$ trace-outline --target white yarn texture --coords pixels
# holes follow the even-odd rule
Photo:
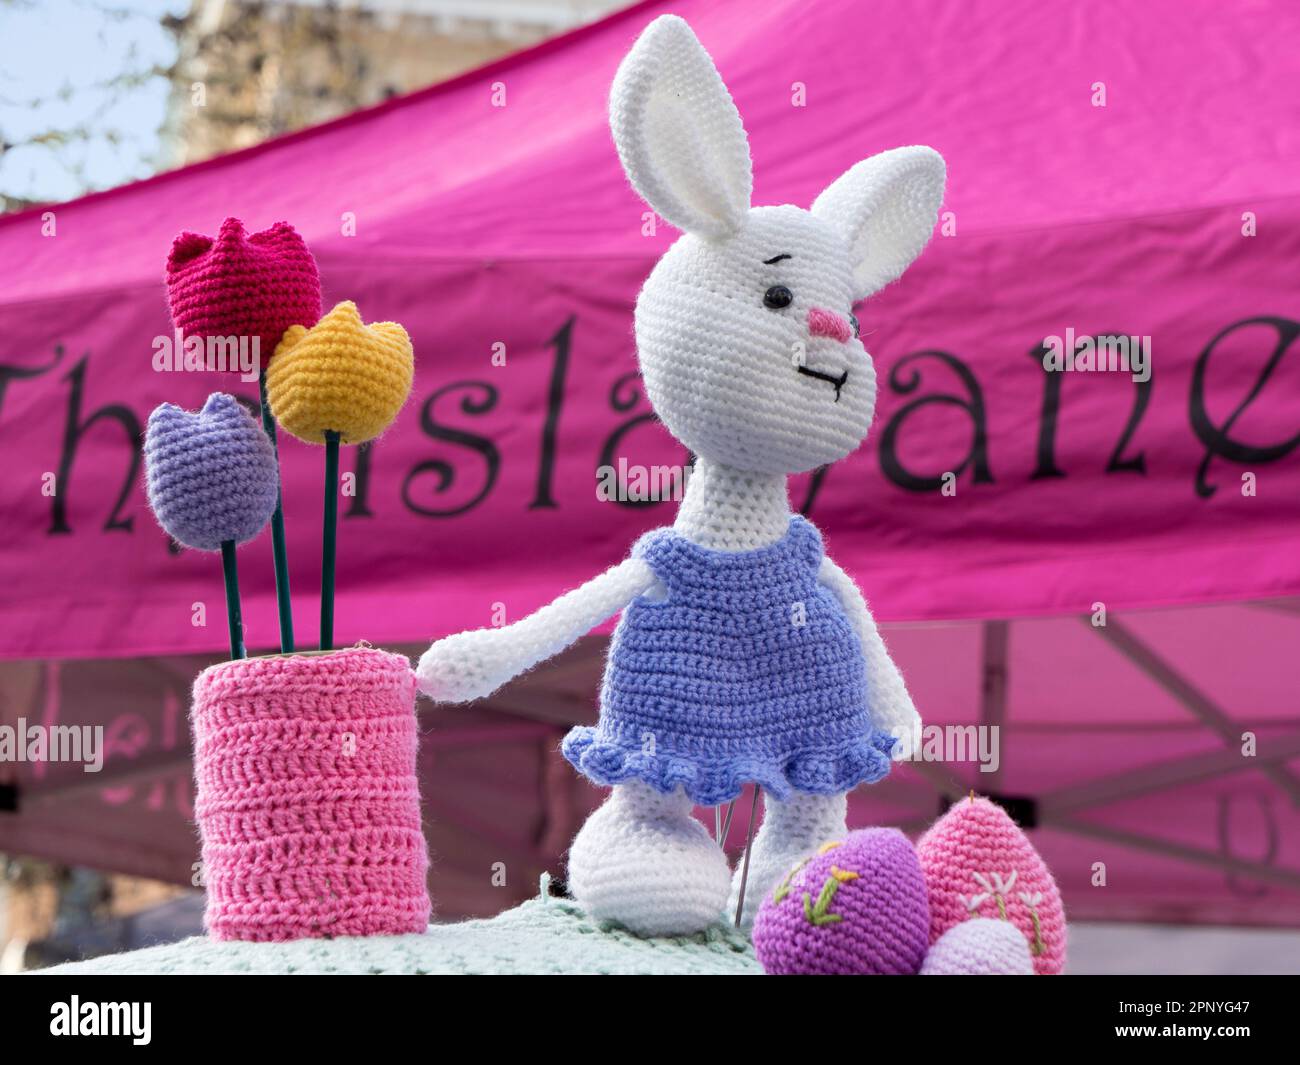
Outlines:
[[[730,875],[727,859],[702,824],[692,817],[693,804],[680,790],[666,796],[645,784],[631,783],[613,788],[609,799],[587,820],[570,849],[568,887],[573,897],[594,920],[613,920],[639,934],[648,936],[684,934],[701,930],[719,919],[728,895]]]
[[[820,582],[834,592],[862,641],[871,701],[873,723],[876,727],[901,739],[906,735],[914,740],[920,735],[921,721],[898,668],[890,657],[861,592],[851,577],[831,559],[824,557],[819,575]]]
[[[610,95],[611,132],[629,180],[655,212],[686,232],[660,260],[642,290],[635,310],[638,355],[649,398],[670,431],[698,455],[739,470],[789,475],[833,462],[853,451],[868,431],[874,409],[876,376],[862,342],[811,332],[811,313],[832,314],[847,324],[853,303],[897,277],[928,242],[942,197],[945,169],[940,155],[923,146],[897,149],[858,163],[825,190],[809,211],[792,206],[750,208],[752,177],[747,137],[735,106],[715,66],[687,24],[677,16],[663,16],[650,23],[619,68]],[[765,305],[765,294],[776,285],[786,288],[792,298],[783,306]],[[835,380],[848,371],[843,386],[797,371],[801,365]]]
[[[673,527],[691,541],[715,550],[732,551],[753,550],[779,541],[788,531],[790,515],[785,475],[764,475],[732,470],[700,459],[696,463]]]
[[[857,449],[871,425],[876,395],[876,371],[850,319],[854,303],[898,277],[929,241],[943,195],[944,161],[929,147],[902,147],[859,162],[826,189],[808,211],[791,205],[751,207],[752,163],[742,120],[712,60],[683,19],[663,15],[647,27],[620,66],[610,93],[610,130],[629,181],[655,212],[684,232],[653,269],[637,300],[635,319],[638,357],[649,400],[670,431],[699,458],[675,525],[678,532],[702,546],[725,551],[750,551],[780,540],[790,523],[785,477],[835,462]],[[619,785],[578,834],[570,854],[570,888],[589,913],[650,935],[698,931],[717,918],[731,887],[727,861],[680,793],[666,797],[640,783]],[[571,643],[640,596],[664,593],[648,563],[632,558],[509,627],[453,635],[430,646],[417,667],[422,692],[445,702],[478,699]],[[752,853],[746,911],[752,914],[771,883],[825,838],[844,833],[843,795],[772,802]],[[858,589],[844,571],[827,559],[818,577],[838,598],[862,641],[875,727],[899,733],[919,726],[919,718]]]
[[[611,129],[624,170],[638,193],[675,227],[712,236],[723,236],[737,229],[751,203],[752,174],[748,143],[740,115],[710,57],[685,21],[669,14],[651,23],[624,59],[613,82],[609,104]]]
[[[863,299],[897,279],[927,244],[943,197],[947,169],[941,156],[930,147],[910,146],[888,150],[858,163],[823,191],[812,204],[811,213],[845,223],[854,266],[854,299]]]
[[[847,320],[852,310],[852,268],[845,239],[833,225],[795,206],[752,208],[737,234],[718,242],[687,233],[659,261],[639,294],[635,312],[637,354],[648,398],[673,435],[702,458],[742,471],[789,475],[837,461],[856,449],[868,431],[874,412],[877,374],[860,339],[840,340],[810,333],[809,317],[814,308]],[[793,298],[787,306],[771,309],[764,301],[769,288],[785,287]],[[837,378],[848,372],[842,386],[800,372],[800,367]],[[781,254],[791,258],[767,264]]]
[[[472,630],[455,634],[434,643],[421,657],[415,669],[420,690],[436,701],[456,703],[475,700],[491,694],[507,681],[554,656],[658,583],[652,569],[641,559],[629,558],[518,622],[498,628]]]

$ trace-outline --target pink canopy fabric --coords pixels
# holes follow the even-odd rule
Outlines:
[[[617,63],[649,19],[670,9],[689,19],[731,88],[751,136],[757,202],[803,204],[857,159],[900,144],[930,143],[948,159],[949,187],[935,240],[902,280],[856,310],[879,373],[878,417],[866,445],[844,462],[794,483],[792,500],[824,528],[829,552],[860,581],[878,618],[909,624],[889,635],[928,722],[1004,721],[1009,747],[995,787],[974,771],[912,767],[860,798],[862,815],[908,821],[933,815],[934,789],[1032,796],[1070,830],[1043,828],[1042,842],[1076,912],[1300,923],[1296,765],[1295,598],[1300,591],[1300,307],[1295,281],[1300,235],[1300,10],[1279,0],[1227,6],[1206,0],[1087,3],[777,0],[762,5],[685,0],[647,4],[445,84],[252,149],[60,206],[0,218],[0,491],[0,657],[87,659],[217,653],[225,643],[216,559],[171,551],[145,506],[137,439],[151,407],[164,400],[195,408],[218,388],[253,396],[256,386],[227,376],[153,371],[153,338],[170,334],[161,271],[173,235],[240,216],[252,230],[286,218],[304,234],[319,260],[327,303],[355,299],[367,320],[397,319],[411,331],[417,355],[414,397],[386,437],[343,458],[357,485],[341,511],[336,640],[420,644],[448,632],[517,618],[619,559],[640,531],[671,520],[673,503],[606,502],[596,495],[597,468],[684,463],[686,454],[654,421],[636,375],[630,311],[639,285],[676,232],[648,218],[620,171],[606,125],[605,98]],[[298,633],[310,637],[319,588],[322,453],[288,439],[280,448]],[[1045,337],[1147,337],[1153,375],[1043,371]],[[240,551],[248,645],[272,650],[277,632],[268,536]],[[1268,772],[1227,760],[1254,731]],[[1123,836],[1160,826],[1172,833],[1165,852]],[[1094,887],[1093,863],[1110,860],[1109,888]],[[988,698],[990,677],[1009,678],[1004,700]],[[588,671],[577,711],[591,712]],[[1084,625],[1103,607],[1112,625]]]
[[[196,408],[209,391],[253,387],[211,374],[153,372],[153,338],[170,333],[160,275],[172,236],[185,229],[213,233],[227,214],[259,229],[282,217],[301,229],[319,258],[327,303],[351,297],[368,319],[398,319],[413,333],[418,360],[415,395],[397,425],[369,454],[357,497],[343,509],[338,636],[417,640],[487,621],[498,600],[514,618],[618,559],[639,531],[667,520],[672,504],[636,508],[597,499],[594,472],[603,460],[680,464],[684,454],[652,422],[636,382],[629,311],[640,281],[675,234],[665,225],[644,237],[644,207],[622,177],[606,126],[605,99],[616,64],[648,19],[671,6],[691,20],[733,91],[751,134],[757,203],[809,203],[818,190],[862,156],[904,143],[931,143],[947,157],[951,174],[942,231],[905,279],[859,309],[880,373],[880,410],[868,445],[796,493],[884,618],[1005,617],[1300,593],[1300,363],[1289,350],[1297,316],[1293,265],[1300,250],[1300,103],[1293,5],[937,3],[704,4],[645,5],[456,81],[245,152],[55,208],[0,219],[0,436],[8,467],[0,491],[8,541],[0,566],[0,650],[13,657],[218,651],[222,627],[189,625],[192,602],[220,599],[211,558],[171,555],[149,516],[132,458],[147,411],[164,399]],[[290,559],[306,628],[318,587],[320,453],[289,442],[283,453]],[[1041,341],[1067,331],[1151,337],[1153,379],[1141,389],[1122,373],[1046,376],[1032,354]],[[275,641],[269,545],[262,540],[242,553],[250,645]],[[1256,494],[1242,495],[1242,473],[1255,474]],[[955,496],[935,486],[951,470]]]

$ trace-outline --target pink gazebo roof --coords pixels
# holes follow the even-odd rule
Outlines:
[[[197,407],[210,390],[255,391],[235,379],[152,370],[152,341],[171,332],[160,276],[172,236],[238,215],[253,229],[287,218],[305,235],[320,263],[327,304],[350,297],[368,320],[398,319],[412,332],[417,354],[416,390],[400,421],[369,451],[344,458],[359,487],[342,510],[337,638],[412,644],[491,621],[498,603],[511,621],[618,560],[641,530],[671,520],[672,502],[630,507],[596,498],[594,470],[604,462],[679,463],[686,457],[655,423],[637,382],[630,314],[638,287],[675,232],[643,233],[645,208],[622,178],[606,126],[605,97],[616,64],[649,19],[670,9],[690,20],[734,93],[752,139],[756,203],[804,203],[858,158],[904,143],[931,143],[948,159],[950,182],[939,232],[907,277],[858,309],[879,374],[878,420],[864,448],[825,473],[796,480],[791,498],[824,528],[829,551],[858,579],[895,648],[927,722],[1003,722],[1006,750],[995,781],[966,767],[913,766],[858,798],[860,816],[911,823],[933,816],[936,788],[952,796],[970,788],[1035,799],[1041,844],[1077,914],[1300,922],[1296,647],[1300,645],[1300,303],[1294,277],[1300,251],[1300,14],[1293,4],[1099,0],[1086,5],[776,0],[762,5],[686,0],[645,4],[442,85],[228,156],[55,207],[0,218],[0,506],[0,656],[10,659],[0,720],[40,710],[61,720],[104,720],[97,660],[219,652],[224,628],[190,624],[195,601],[221,611],[213,558],[171,552],[144,504],[136,436],[157,402]],[[298,628],[309,633],[319,587],[320,453],[288,440],[281,451]],[[122,742],[104,777],[186,754],[175,683],[150,683],[140,672],[141,704],[111,711]],[[1034,353],[1043,338],[1067,332],[1148,337],[1155,372],[1145,385],[1120,374],[1046,376]],[[92,792],[126,824],[135,868],[189,870],[185,840],[150,850],[153,791],[125,784]],[[518,741],[552,749],[555,737],[535,722],[590,715],[595,683],[591,661],[563,693],[499,704],[527,716]],[[277,633],[267,538],[240,551],[249,645],[270,649]],[[0,844],[81,853],[51,794],[41,823],[0,815]],[[505,780],[480,810],[489,824],[537,793]],[[467,848],[484,826],[452,804]],[[60,700],[57,676],[81,678],[79,700]],[[1108,889],[1092,887],[1096,861],[1111,869]],[[1005,699],[989,699],[989,677],[1006,678]],[[582,790],[564,808],[575,818],[592,797]],[[54,780],[23,778],[28,798]]]

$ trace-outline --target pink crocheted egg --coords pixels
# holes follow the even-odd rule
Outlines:
[[[285,221],[248,236],[239,218],[226,218],[216,238],[188,232],[176,237],[167,264],[168,299],[173,323],[185,336],[259,338],[261,367],[267,366],[281,338],[290,325],[314,326],[321,314],[321,287],[316,263],[303,238]]]
[[[959,801],[925,833],[916,846],[929,894],[930,942],[936,943],[948,930],[974,916],[1005,919],[1020,930],[1030,947],[1036,974],[1058,975],[1064,967],[1066,948],[1066,925],[1058,888],[1047,867],[1030,842],[1002,808],[985,798]]]
[[[1028,943],[1018,929],[1009,922],[985,918],[972,918],[951,928],[932,945],[921,969],[921,975],[1034,975],[1034,968]]]
[[[929,915],[924,881],[914,848],[908,839],[896,829],[876,828],[851,832],[845,840],[826,842],[817,853],[794,868],[761,904],[752,932],[757,958],[767,973],[781,975],[912,975],[918,972],[928,946]]]

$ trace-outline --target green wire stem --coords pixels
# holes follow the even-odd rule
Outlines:
[[[320,650],[330,650],[333,646],[333,636],[338,509],[340,433],[326,429],[325,434],[325,485],[320,628]]]
[[[240,597],[236,558],[236,546],[233,540],[222,541],[221,549],[230,644],[230,655],[232,660],[246,657],[243,636]]]
[[[292,652],[294,648],[294,638],[281,489],[277,486],[277,502],[271,521],[274,570],[276,590],[281,652]],[[259,386],[262,424],[276,457],[277,479],[279,471],[277,429],[267,396],[266,377],[264,368],[259,375]]]

